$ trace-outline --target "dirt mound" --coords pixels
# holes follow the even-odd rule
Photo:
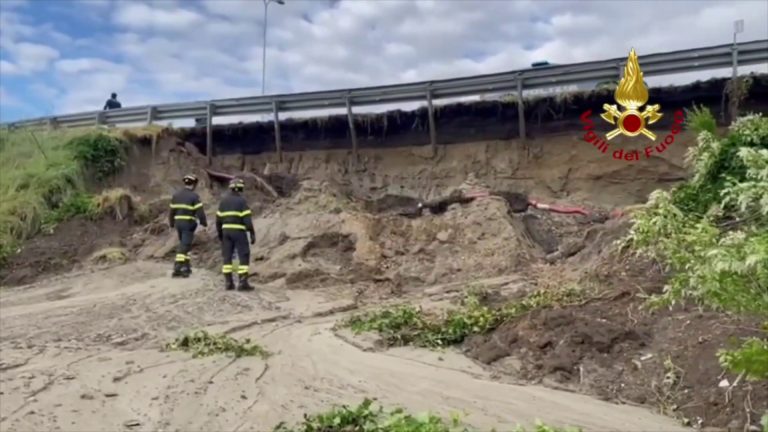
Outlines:
[[[26,242],[19,252],[10,259],[6,266],[0,269],[0,286],[12,286],[30,283],[36,280],[71,270],[77,263],[87,259],[93,253],[103,248],[115,246],[126,246],[125,234],[134,228],[129,220],[118,221],[106,219],[95,221],[79,218],[59,224],[50,235],[40,235]]]
[[[649,311],[639,291],[625,287],[640,286],[651,292],[661,290],[660,281],[648,267],[640,266],[623,274],[619,268],[613,268],[612,285],[625,288],[608,298],[564,309],[536,311],[525,317],[506,323],[488,335],[474,337],[465,343],[465,348],[468,355],[521,382],[539,382],[597,396],[607,400],[630,402],[653,406],[663,414],[679,417],[693,425],[723,427],[738,423],[738,431],[748,420],[753,424],[768,407],[768,387],[763,383],[739,383],[729,392],[718,385],[724,377],[732,384],[736,377],[725,377],[716,355],[717,350],[736,338],[760,335],[759,322],[733,318],[715,313],[704,313],[694,308]],[[655,280],[656,285],[649,286],[644,280]],[[608,273],[602,273],[605,281]]]

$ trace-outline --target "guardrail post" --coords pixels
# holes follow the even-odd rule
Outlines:
[[[517,79],[517,95],[518,111],[519,133],[519,138],[525,140],[526,138],[526,130],[524,106],[523,91],[523,80],[522,76],[518,75]]]
[[[351,101],[348,94],[345,99],[346,105],[348,123],[352,145],[353,152],[353,156],[355,163],[357,163],[358,157],[358,144],[355,127]]]
[[[152,124],[155,117],[156,112],[156,108],[154,107],[148,107],[147,112],[147,125],[151,125]]]
[[[58,124],[56,119],[57,118],[53,117],[48,120],[48,127],[50,130],[54,130],[58,128]]]
[[[436,154],[437,138],[436,133],[436,129],[432,96],[432,91],[429,86],[426,93],[428,113],[428,121],[430,140],[431,151],[433,156]]]
[[[98,126],[104,124],[104,111],[99,111],[98,113],[97,111],[95,118],[95,122],[96,126]]]
[[[208,103],[206,108],[206,146],[207,162],[210,167],[212,165],[213,147],[213,139],[212,120],[214,112],[214,104]]]
[[[622,78],[623,70],[623,65],[621,61],[617,62],[617,68],[618,72],[617,79],[619,82]]]
[[[275,142],[276,150],[279,164],[283,162],[282,144],[281,139],[280,128],[279,115],[278,113],[279,105],[277,100],[273,100],[273,112],[274,120]]]

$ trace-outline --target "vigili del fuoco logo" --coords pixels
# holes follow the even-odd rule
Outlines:
[[[601,138],[594,131],[595,124],[590,118],[592,110],[588,110],[580,116],[585,132],[583,139],[594,146],[597,150],[603,153],[608,153],[610,146],[609,141],[621,134],[633,138],[641,135],[652,141],[656,141],[657,135],[647,127],[651,125],[663,117],[660,104],[647,104],[649,97],[648,90],[643,80],[643,73],[640,68],[635,50],[631,49],[622,77],[615,91],[614,97],[616,104],[603,104],[603,112],[599,117],[616,127]],[[669,134],[656,145],[646,146],[643,151],[645,158],[649,158],[654,154],[662,154],[675,140],[675,136],[682,131],[682,125],[684,118],[682,110],[676,110],[673,115],[673,123]],[[628,161],[638,161],[642,157],[639,150],[616,149],[611,153],[614,159],[622,159]],[[624,109],[619,109],[617,104]]]

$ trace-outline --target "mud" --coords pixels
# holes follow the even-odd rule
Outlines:
[[[124,247],[128,245],[129,235],[134,228],[130,221],[122,221],[108,220],[92,221],[78,218],[64,223],[56,227],[52,233],[48,235],[43,234],[35,237],[25,243],[18,254],[11,257],[6,265],[0,269],[0,286],[10,286],[28,283],[72,270],[75,265],[86,261],[93,253],[108,247]]]
[[[357,403],[367,396],[378,397],[382,404],[403,406],[417,412],[428,410],[445,415],[453,411],[467,412],[466,421],[481,430],[508,430],[517,423],[530,426],[538,418],[553,425],[580,424],[588,431],[609,430],[638,431],[649,430],[684,431],[671,420],[640,408],[610,404],[576,394],[534,386],[521,386],[494,382],[489,372],[454,352],[434,353],[404,348],[384,353],[362,350],[333,335],[334,312],[354,307],[351,290],[340,288],[324,290],[284,290],[264,285],[255,294],[227,293],[212,284],[215,275],[201,270],[187,280],[168,279],[166,265],[139,262],[102,272],[73,274],[41,284],[0,291],[2,334],[0,340],[3,355],[0,380],[0,428],[7,431],[38,430],[244,430],[267,431],[280,421],[298,422],[304,412],[320,411],[335,403]],[[246,357],[237,360],[220,357],[193,359],[187,354],[159,351],[160,346],[184,330],[199,327],[255,340],[275,354],[266,360]]]
[[[738,382],[737,377],[723,372],[716,355],[719,348],[730,347],[740,338],[765,335],[760,330],[760,320],[734,317],[689,307],[650,309],[644,299],[646,295],[661,292],[664,276],[653,263],[605,253],[603,265],[581,269],[583,283],[595,283],[606,291],[602,298],[573,307],[536,311],[522,318],[506,323],[490,334],[472,338],[465,343],[465,353],[517,382],[539,383],[593,395],[602,399],[647,405],[666,415],[673,416],[692,426],[741,429],[746,425],[757,425],[759,417],[768,409],[768,382],[758,381],[750,383]],[[596,256],[589,251],[613,240],[626,229],[626,223],[614,223],[594,237],[588,248],[575,257],[570,265]],[[724,378],[734,387],[730,389],[718,386]],[[550,273],[567,272],[562,266],[554,266]]]

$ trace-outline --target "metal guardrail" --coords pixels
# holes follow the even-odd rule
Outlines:
[[[277,152],[282,160],[279,132],[279,112],[300,111],[346,107],[350,122],[353,150],[358,151],[352,118],[352,107],[407,102],[426,101],[428,105],[431,143],[435,145],[434,118],[432,100],[479,95],[487,93],[516,92],[518,103],[523,104],[522,91],[556,86],[617,79],[621,77],[626,57],[609,60],[539,67],[494,74],[402,84],[339,90],[286,94],[145,106],[44,117],[14,122],[3,125],[11,128],[41,125],[72,127],[92,126],[101,124],[112,125],[183,119],[206,118],[210,131],[211,119],[215,116],[259,114],[272,113],[275,120]],[[768,39],[730,44],[638,56],[645,77],[755,64],[768,63]],[[520,134],[525,138],[524,111],[520,110]],[[209,133],[208,151],[209,159],[212,152],[211,134]]]

